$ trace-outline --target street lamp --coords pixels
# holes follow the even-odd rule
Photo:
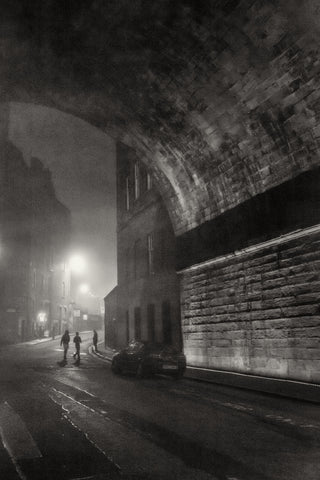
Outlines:
[[[76,254],[72,256],[69,261],[69,265],[72,272],[74,272],[80,274],[85,270],[86,264],[84,257],[78,254]]]
[[[85,284],[81,284],[79,287],[79,291],[83,294],[89,293],[90,288],[89,285],[84,283]]]

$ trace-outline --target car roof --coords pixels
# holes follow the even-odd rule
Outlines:
[[[132,340],[129,344],[129,346],[142,346],[146,347],[151,350],[157,351],[165,349],[171,349],[178,350],[176,346],[158,342],[151,342],[143,340]]]

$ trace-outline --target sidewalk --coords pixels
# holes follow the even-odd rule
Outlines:
[[[52,336],[37,338],[16,344],[17,345],[34,345],[45,342],[56,340],[60,340],[62,335],[63,334],[55,334],[55,338],[53,340]],[[86,334],[91,333],[91,330],[87,330],[85,331],[81,331],[80,334]],[[71,331],[70,336],[71,338],[73,334],[74,336],[74,332],[72,332]]]
[[[98,351],[96,352],[92,344],[89,348],[89,352],[92,354],[105,361],[111,362],[113,355],[118,351],[104,346],[103,342],[99,342],[101,343],[98,343]]]
[[[213,383],[232,387],[245,389],[275,395],[316,403],[320,403],[320,385],[309,383],[290,380],[272,378],[210,369],[201,368],[189,366],[186,370],[184,377],[191,380]],[[102,342],[98,344],[98,352],[94,351],[93,346],[88,350],[102,360],[110,363],[113,355],[118,351],[105,346]]]

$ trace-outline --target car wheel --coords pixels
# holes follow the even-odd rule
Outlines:
[[[118,364],[113,360],[112,362],[111,369],[114,374],[121,374],[121,370]]]

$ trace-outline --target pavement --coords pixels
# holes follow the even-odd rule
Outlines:
[[[99,358],[106,361],[111,362],[112,360],[113,355],[118,351],[114,349],[113,349],[103,345],[104,344],[98,344],[98,351],[95,351],[93,345],[89,347],[89,352]]]

